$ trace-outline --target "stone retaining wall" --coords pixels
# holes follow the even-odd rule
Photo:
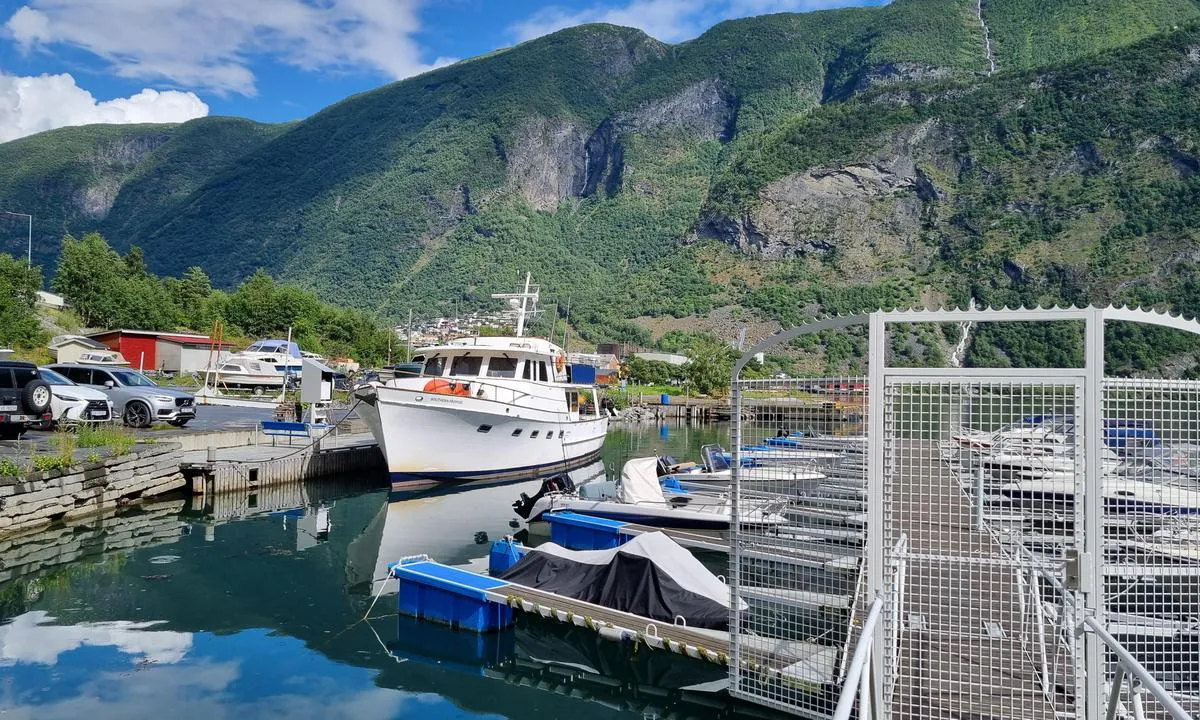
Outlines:
[[[0,534],[42,526],[58,520],[66,520],[86,516],[108,508],[123,506],[144,498],[183,488],[186,482],[180,470],[182,451],[176,443],[159,443],[151,445],[139,445],[126,455],[105,458],[65,470],[31,473],[25,476],[0,478]]]
[[[172,500],[151,501],[119,514],[108,513],[58,524],[40,531],[9,533],[0,539],[0,583],[34,577],[80,562],[99,561],[111,554],[177,542],[186,526],[180,515],[188,503],[186,497]]]

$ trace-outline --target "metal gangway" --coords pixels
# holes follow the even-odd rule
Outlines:
[[[1109,377],[1105,371],[1105,326],[1133,322],[1165,332],[1200,334],[1197,321],[1138,308],[1073,308],[897,310],[821,319],[776,335],[748,350],[735,367],[732,383],[732,487],[734,505],[760,495],[770,467],[814,449],[842,448],[849,459],[838,475],[842,483],[860,478],[865,515],[862,573],[834,683],[826,687],[764,681],[739,654],[759,638],[802,639],[815,625],[796,621],[805,600],[837,580],[819,567],[802,576],[779,574],[779,564],[762,560],[762,546],[783,555],[814,551],[812,531],[802,547],[770,528],[738,526],[730,537],[728,581],[735,597],[744,588],[772,587],[771,607],[731,603],[730,693],[742,699],[809,718],[1200,718],[1200,381]],[[911,350],[932,344],[944,328],[968,333],[991,323],[1057,323],[1079,342],[1079,363],[1039,368],[958,366],[941,367]],[[743,370],[760,353],[788,352],[790,342],[812,335],[827,342],[836,333],[869,351],[867,374],[860,377],[765,379],[745,377]],[[815,428],[807,416],[789,421],[787,410],[815,394],[855,410]],[[779,492],[814,531],[823,522],[818,507],[823,488],[786,488]]]

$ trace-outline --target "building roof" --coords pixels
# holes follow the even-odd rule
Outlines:
[[[208,335],[193,333],[184,333],[178,332],[174,333],[126,329],[113,329],[89,333],[87,338],[94,338],[115,335],[132,335],[149,337],[184,344],[209,344],[213,341]],[[221,341],[220,346],[229,348],[234,343]]]
[[[220,347],[232,347],[234,343],[225,341],[215,342],[210,337],[206,336],[182,334],[172,334],[160,333],[156,335],[158,340],[182,344],[200,344],[204,345],[215,344]]]
[[[49,344],[49,348],[56,349],[70,343],[74,343],[82,345],[89,348],[98,349],[107,349],[107,346],[100,343],[87,337],[79,335],[68,334],[53,337]]]

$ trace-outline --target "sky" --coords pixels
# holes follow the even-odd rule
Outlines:
[[[721,20],[769,13],[877,3],[881,0],[0,0],[0,142],[61,126],[103,122],[180,122],[207,115],[237,115],[268,123],[303,118],[346,96],[580,23],[604,22],[637,27],[664,42],[684,42]]]

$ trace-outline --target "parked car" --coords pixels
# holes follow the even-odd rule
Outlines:
[[[0,362],[0,440],[13,440],[19,438],[30,424],[50,420],[51,414],[52,391],[49,384],[41,378],[39,369],[32,363],[6,360]]]
[[[159,386],[140,372],[128,368],[96,365],[72,364],[56,364],[49,367],[75,383],[101,390],[113,403],[115,411],[129,426],[142,428],[149,427],[156,421],[162,421],[181,428],[196,416],[195,396],[187,392]]]
[[[49,367],[41,367],[40,376],[51,386],[52,396],[51,403],[52,421],[46,425],[65,425],[90,424],[108,422],[115,418],[114,405],[104,392],[75,383],[60,373]]]

